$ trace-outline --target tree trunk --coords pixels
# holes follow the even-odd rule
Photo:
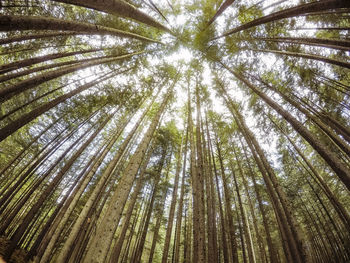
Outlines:
[[[21,68],[33,65],[51,60],[53,60],[59,58],[72,56],[76,55],[90,53],[105,50],[101,48],[99,49],[81,50],[77,51],[67,52],[63,52],[41,56],[22,60],[10,63],[0,66],[0,74],[4,74],[10,71],[17,70]]]
[[[125,203],[127,199],[140,164],[144,158],[144,154],[152,137],[161,116],[167,104],[172,92],[172,87],[171,87],[164,99],[160,107],[137,149],[127,165],[114,193],[107,208],[105,215],[102,219],[101,224],[97,226],[96,232],[92,238],[90,248],[85,256],[83,262],[96,262],[103,263],[107,253],[116,228],[118,225]]]
[[[172,194],[172,196],[170,208],[168,219],[168,225],[167,225],[165,238],[162,257],[162,263],[167,263],[168,258],[168,254],[170,243],[174,218],[175,210],[178,188],[179,177],[181,168],[181,164],[182,152],[183,143],[181,142],[180,148],[178,154],[178,159],[177,163],[173,189]],[[187,138],[185,140],[185,147],[186,149]],[[187,137],[187,132],[186,135]],[[183,137],[182,140],[183,142]]]
[[[286,121],[290,123],[295,130],[313,147],[328,164],[333,170],[348,189],[350,189],[350,172],[349,168],[338,159],[337,155],[328,148],[321,142],[315,138],[313,134],[305,128],[305,126],[296,119],[288,112],[281,107],[265,94],[258,89],[253,85],[246,80],[242,75],[231,70],[223,64],[222,65],[253,91],[270,106],[282,116]]]
[[[18,119],[10,123],[4,127],[0,129],[0,141],[6,139],[7,137],[39,116],[53,108],[59,104],[76,95],[98,84],[99,83],[115,76],[114,74],[112,75],[107,74],[107,76],[95,80],[83,85],[78,88],[67,93],[57,98],[52,100],[45,104],[23,115]]]
[[[230,30],[222,35],[213,39],[217,39],[223,37],[260,25],[286,18],[294,17],[306,14],[332,9],[342,8],[346,8],[350,7],[350,3],[346,0],[323,0],[325,1],[320,1],[303,4],[290,8],[279,11],[263,17],[259,18]]]
[[[46,200],[53,192],[62,179],[66,172],[70,169],[73,164],[81,154],[90,144],[96,137],[99,133],[111,119],[115,113],[115,111],[109,116],[100,124],[99,128],[94,131],[87,140],[87,141],[82,144],[59,171],[51,180],[49,184],[41,194],[36,202],[33,207],[32,207],[24,218],[21,225],[18,227],[11,238],[11,244],[7,251],[6,258],[9,259],[14,251],[20,240],[24,232],[27,228],[29,223],[34,217],[38,212]],[[89,129],[86,131],[88,132],[91,130]],[[81,136],[79,142],[82,138]]]
[[[90,67],[102,64],[119,60],[132,57],[132,56],[144,53],[143,51],[119,56],[108,58],[104,58],[89,62],[66,67],[53,71],[47,72],[42,74],[22,81],[12,86],[10,86],[0,90],[0,95],[1,97],[0,102],[5,101],[22,92],[35,87],[43,83],[57,78],[70,73]]]
[[[67,3],[71,4],[85,7],[104,12],[114,15],[123,17],[127,18],[131,18],[139,22],[141,22],[151,26],[170,33],[170,30],[158,22],[153,19],[152,17],[147,14],[142,12],[137,9],[131,4],[125,1],[119,0],[104,0],[102,4],[93,0],[54,0],[52,1]]]
[[[179,202],[176,219],[176,229],[175,233],[176,233],[175,237],[174,250],[174,256],[173,261],[174,263],[178,263],[180,259],[180,252],[181,232],[182,221],[183,205],[185,193],[185,183],[186,171],[187,151],[188,138],[189,128],[187,124],[186,135],[186,137],[184,147],[184,151],[182,177],[181,188]],[[190,110],[188,108],[188,114],[190,114]],[[186,220],[185,223],[186,225]]]
[[[0,31],[35,30],[53,30],[74,31],[85,32],[90,34],[93,33],[97,35],[110,35],[120,37],[132,38],[144,41],[160,43],[160,42],[151,39],[143,36],[113,28],[101,26],[93,24],[71,21],[47,17],[33,16],[20,16],[2,15],[0,18]]]
[[[300,53],[285,51],[274,50],[258,49],[250,49],[257,52],[271,53],[283,55],[287,56],[305,58],[315,60],[339,66],[343,68],[347,68],[350,69],[350,63],[343,61],[338,60],[322,56],[311,54]]]

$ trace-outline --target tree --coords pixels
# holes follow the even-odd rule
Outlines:
[[[299,2],[255,0],[251,2],[224,0],[156,1],[105,0],[101,2],[89,0],[15,1],[0,1],[0,255],[6,262],[117,262],[230,262],[279,263],[350,262],[350,194],[350,127],[349,18],[349,0],[303,1]]]

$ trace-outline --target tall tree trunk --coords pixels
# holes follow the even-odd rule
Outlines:
[[[238,202],[241,214],[245,239],[248,253],[249,262],[256,262],[255,254],[254,251],[253,244],[249,227],[249,225],[243,204],[242,199],[240,192],[239,187],[235,173],[233,167],[231,167],[231,170],[235,184]],[[227,186],[226,179],[224,179],[225,175],[223,173],[224,185],[226,184]]]
[[[293,57],[297,57],[310,59],[319,61],[339,66],[343,68],[347,68],[350,69],[350,63],[349,63],[345,61],[338,60],[322,56],[311,54],[301,53],[285,51],[274,50],[260,49],[250,49],[257,52],[270,53],[278,54]]]
[[[71,167],[73,164],[82,153],[90,144],[96,137],[105,126],[108,123],[115,113],[115,111],[109,116],[108,116],[90,136],[76,151],[59,171],[52,179],[49,184],[41,194],[36,202],[26,215],[23,220],[21,226],[18,227],[11,238],[11,242],[10,246],[7,250],[6,258],[9,259],[17,246],[24,232],[27,228],[29,223],[34,217],[38,212],[44,203],[47,198],[52,194],[54,190],[60,182],[65,174]]]
[[[155,212],[154,215],[157,217],[155,226],[154,228],[152,242],[149,255],[148,263],[152,263],[155,250],[158,239],[159,232],[162,219],[163,219],[163,212],[165,204],[167,193],[168,188],[164,189],[163,188],[163,193],[161,199],[159,200],[158,207],[155,209],[158,210],[158,213]],[[165,181],[169,180],[168,179],[170,169],[171,165],[171,158],[172,152],[169,158],[168,168],[166,172]]]
[[[281,107],[265,94],[258,89],[252,84],[245,79],[242,75],[238,73],[233,71],[229,68],[223,64],[222,65],[253,91],[270,106],[282,116],[286,121],[290,123],[295,130],[311,145],[329,165],[348,189],[350,189],[350,169],[338,159],[337,155],[329,149],[313,135],[310,131],[306,129],[302,123],[301,123],[288,112]]]
[[[21,42],[27,40],[37,39],[42,38],[59,37],[77,35],[83,34],[85,33],[73,32],[56,32],[52,33],[50,32],[48,33],[41,33],[28,35],[26,34],[18,36],[9,37],[2,39],[0,39],[0,45],[8,44],[10,43],[17,42]]]
[[[300,16],[300,15],[313,13],[331,9],[346,8],[350,7],[350,3],[346,0],[323,0],[325,1],[320,1],[303,4],[290,8],[282,10],[260,18],[254,20],[230,30],[222,35],[213,39],[217,39],[223,37],[260,25],[270,22],[286,18]]]
[[[183,139],[183,135],[182,137],[182,141],[179,150],[177,159],[177,163],[174,182],[174,186],[172,192],[172,196],[169,214],[168,219],[168,225],[167,225],[165,238],[162,257],[162,263],[167,263],[168,259],[168,254],[170,243],[175,212],[176,201],[178,193],[177,194],[178,190],[179,177],[181,169],[181,165],[182,151],[183,145],[186,149],[187,137],[187,131],[186,133],[186,137],[185,142]]]
[[[276,216],[282,228],[280,228],[284,242],[287,242],[289,249],[292,253],[295,262],[307,262],[306,253],[301,235],[289,206],[289,204],[284,192],[279,184],[272,168],[269,164],[263,152],[251,131],[249,130],[237,108],[230,98],[226,95],[225,99],[228,106],[231,111],[245,138],[252,152],[256,150],[260,158],[256,158],[256,161],[261,171],[268,189],[273,205],[276,210]],[[266,169],[267,175],[265,172]],[[287,250],[286,253],[288,255]]]
[[[40,75],[21,81],[18,83],[0,90],[0,95],[1,97],[0,102],[5,101],[22,92],[35,87],[41,84],[73,72],[84,69],[90,67],[98,65],[123,59],[132,57],[132,56],[144,53],[143,51],[119,56],[108,58],[102,58],[95,61],[88,62],[71,66],[64,67],[60,69],[54,71],[46,72]],[[0,141],[4,139],[1,136]]]
[[[93,33],[99,35],[110,35],[120,37],[132,38],[137,39],[144,41],[151,42],[159,42],[143,36],[136,34],[120,30],[113,28],[101,26],[93,24],[79,22],[47,17],[33,16],[20,16],[2,15],[0,18],[0,30],[3,31],[31,30],[49,30],[76,31],[82,32]]]
[[[0,129],[0,141],[6,139],[10,135],[36,118],[54,107],[81,92],[95,86],[99,83],[115,76],[113,73],[113,75],[107,74],[107,76],[95,80],[83,85],[78,88],[67,93],[57,98],[52,100],[45,104],[23,115],[18,119],[9,123],[9,124],[4,127]]]
[[[182,172],[182,177],[180,195],[176,219],[176,224],[174,248],[174,254],[173,261],[174,263],[178,263],[180,259],[180,250],[182,222],[183,205],[185,196],[185,185],[186,171],[187,151],[188,145],[187,147],[188,141],[189,128],[187,124],[186,135],[186,137],[184,147],[183,167]],[[190,114],[190,109],[188,109],[188,114]],[[186,220],[185,223],[186,225]]]
[[[76,206],[83,192],[91,180],[102,163],[104,159],[119,137],[126,126],[129,120],[121,123],[121,125],[117,128],[115,133],[110,141],[101,153],[99,157],[96,161],[87,172],[84,177],[84,178],[81,182],[77,187],[77,191],[67,203],[64,210],[64,214],[61,213],[61,217],[59,221],[56,220],[57,227],[53,228],[51,232],[48,233],[46,237],[49,241],[46,245],[41,248],[44,249],[43,254],[40,258],[40,263],[44,263],[49,262],[49,257],[54,247],[56,242],[60,236],[66,224],[69,219],[72,212]]]
[[[133,192],[130,198],[127,210],[122,222],[122,229],[119,234],[114,248],[113,248],[111,256],[109,261],[110,263],[117,262],[118,262],[121,250],[123,245],[127,230],[129,226],[130,221],[137,199],[138,195],[139,195],[141,190],[144,183],[144,179],[143,177],[146,171],[147,166],[151,157],[151,155],[153,152],[153,146],[151,145],[141,167],[140,168],[139,176],[136,180],[135,187]]]
[[[161,116],[167,104],[171,94],[173,86],[171,86],[160,107],[153,119],[151,124],[145,134],[143,138],[126,167],[114,193],[107,208],[105,215],[102,219],[101,224],[97,226],[96,232],[92,239],[90,248],[84,258],[83,262],[104,262],[107,253],[116,228],[117,227],[126,201],[128,197],[140,164],[144,158],[144,154],[152,137]]]
[[[58,257],[57,262],[65,262],[69,254],[70,249],[71,249],[85,219],[92,207],[99,193],[103,188],[105,184],[109,180],[112,173],[116,166],[119,162],[126,149],[135,133],[153,103],[150,103],[149,107],[145,110],[143,114],[136,123],[133,128],[118,149],[118,152],[114,156],[107,166],[106,170],[104,171],[97,184],[93,192],[85,204],[83,210],[82,210],[72,228],[71,232],[64,245]]]
[[[119,0],[106,0],[102,3],[97,2],[93,0],[54,0],[52,1],[67,3],[75,5],[82,6],[115,15],[127,18],[131,18],[139,22],[141,22],[151,26],[170,33],[170,30],[155,20],[147,14],[137,9],[131,4],[125,1]]]
[[[218,17],[232,4],[233,4],[234,0],[225,0],[221,5],[214,15],[209,21],[207,24],[207,27],[209,27],[217,18]]]
[[[83,50],[68,52],[63,52],[41,56],[32,58],[25,59],[10,63],[0,66],[0,74],[4,74],[10,71],[17,70],[21,68],[33,65],[51,60],[53,60],[59,58],[72,56],[76,55],[89,53],[96,52],[104,50],[105,49],[99,48],[101,49],[95,49]]]

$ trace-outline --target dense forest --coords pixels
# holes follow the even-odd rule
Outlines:
[[[99,0],[0,0],[0,261],[8,262],[137,263],[219,262],[238,263],[333,263],[350,262],[350,6],[350,0]]]

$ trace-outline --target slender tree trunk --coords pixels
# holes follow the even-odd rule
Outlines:
[[[29,223],[39,211],[41,207],[47,198],[52,194],[54,190],[62,179],[66,172],[70,169],[73,164],[81,154],[90,144],[110,120],[114,116],[115,110],[111,115],[107,117],[105,121],[100,124],[99,128],[94,131],[87,140],[87,141],[82,144],[73,155],[65,164],[53,178],[49,184],[41,194],[37,201],[24,218],[21,225],[16,230],[11,238],[11,242],[10,246],[7,250],[6,258],[9,259],[14,251],[19,242],[20,238],[22,237],[24,232],[27,228]]]
[[[19,129],[27,124],[42,114],[48,111],[54,107],[79,93],[92,87],[103,81],[115,76],[107,74],[107,76],[101,78],[88,83],[57,98],[52,100],[45,104],[23,115],[18,119],[9,123],[9,124],[4,127],[0,129],[0,141],[6,139],[10,135],[17,131]]]
[[[70,52],[63,52],[41,56],[22,60],[10,63],[0,66],[0,74],[2,74],[6,73],[10,71],[17,70],[21,68],[33,65],[51,60],[53,60],[59,58],[72,56],[76,55],[90,53],[105,50],[101,48],[99,49],[82,50]]]
[[[181,164],[182,164],[181,160],[182,156],[183,141],[183,137],[182,140],[178,154],[178,158],[175,175],[173,191],[172,192],[172,196],[169,214],[168,219],[168,225],[167,225],[165,238],[162,257],[162,263],[167,263],[168,259],[168,254],[170,243],[174,218],[175,213],[175,209],[178,189],[179,177],[181,169]],[[186,137],[185,142],[186,144],[187,143],[187,139]],[[187,132],[186,131],[186,135],[187,137]]]
[[[10,43],[17,42],[21,42],[27,40],[37,39],[42,38],[59,37],[77,35],[84,34],[86,33],[72,32],[61,32],[55,33],[57,32],[53,33],[42,33],[27,35],[28,34],[17,36],[9,37],[2,39],[0,39],[0,45],[8,44]]]
[[[125,139],[119,148],[117,153],[109,163],[106,169],[103,173],[98,182],[93,192],[90,196],[88,200],[85,204],[83,209],[79,215],[72,229],[70,234],[65,243],[58,257],[57,262],[65,262],[69,256],[69,252],[78,234],[85,219],[92,207],[99,193],[103,188],[106,182],[109,180],[112,173],[116,166],[119,162],[126,149],[135,133],[152,104],[152,102],[137,122],[131,131]]]
[[[132,38],[144,41],[151,42],[159,42],[143,36],[113,28],[101,26],[93,24],[65,20],[47,17],[33,16],[20,16],[2,15],[0,18],[0,31],[35,30],[57,30],[81,32],[93,33],[99,35],[110,35],[120,37]]]
[[[248,222],[244,207],[243,206],[242,198],[240,192],[239,187],[235,173],[233,167],[231,167],[231,170],[235,184],[236,192],[242,220],[245,239],[248,253],[249,262],[256,262],[252,239],[251,236]],[[226,183],[226,179],[224,179],[224,186]],[[223,179],[224,177],[226,175],[223,175]]]
[[[176,233],[175,237],[174,248],[174,254],[173,263],[178,263],[180,259],[180,250],[182,221],[183,205],[185,193],[185,183],[186,171],[187,151],[188,138],[189,128],[187,124],[186,135],[186,137],[184,147],[184,154],[182,175],[181,188],[179,201],[176,219],[176,229],[175,233]],[[188,114],[190,114],[190,110],[188,108]],[[186,225],[186,220],[185,223]]]
[[[222,35],[213,39],[217,39],[223,37],[260,25],[270,22],[286,18],[299,16],[301,15],[333,9],[342,8],[346,8],[350,7],[350,3],[346,0],[323,0],[325,1],[320,1],[303,4],[290,8],[282,10],[260,18],[254,20],[230,30]]]
[[[250,49],[257,52],[270,53],[278,54],[293,57],[297,57],[310,59],[319,61],[339,66],[343,68],[347,68],[350,69],[350,63],[343,61],[338,60],[322,56],[312,54],[300,53],[285,51],[274,50],[260,49]]]
[[[118,225],[125,203],[127,199],[140,164],[144,156],[144,154],[152,137],[161,116],[167,104],[171,94],[173,86],[171,87],[164,99],[158,111],[152,121],[141,142],[126,167],[114,193],[110,200],[110,204],[107,208],[105,215],[102,219],[101,224],[97,226],[96,233],[93,237],[90,248],[84,258],[83,262],[104,262],[107,253],[116,228]]]
[[[127,210],[122,222],[122,229],[117,238],[117,240],[114,248],[113,248],[111,256],[109,261],[110,263],[117,262],[118,262],[120,253],[123,245],[127,230],[129,226],[130,221],[137,199],[138,196],[141,190],[144,183],[144,179],[143,177],[146,171],[147,166],[151,157],[151,155],[153,152],[153,146],[151,146],[140,169],[139,177],[136,180],[136,182],[134,190],[130,198]]]
[[[151,26],[170,33],[170,30],[155,20],[147,14],[137,9],[132,5],[127,2],[119,0],[106,0],[102,3],[97,2],[93,0],[54,0],[52,1],[67,3],[71,4],[85,7],[93,9],[115,15],[127,18],[131,18],[139,22],[141,22]]]
[[[145,52],[138,52],[114,57],[108,58],[104,58],[93,61],[66,67],[53,71],[47,72],[25,80],[21,81],[18,83],[0,90],[0,95],[1,97],[0,102],[5,101],[22,92],[35,87],[41,84],[73,72],[84,69],[90,67],[106,63],[124,59],[132,57],[132,56],[144,53]],[[3,140],[3,136],[0,137],[0,141]]]
[[[161,198],[159,201],[158,207],[155,209],[158,209],[158,213],[153,214],[157,217],[156,222],[153,233],[152,244],[150,250],[148,263],[152,263],[155,250],[158,239],[158,238],[160,227],[161,222],[163,218],[163,212],[164,208],[168,189],[166,188],[167,189],[163,189],[163,193]],[[169,160],[168,167],[165,178],[165,181],[169,180],[168,179],[171,163],[171,157],[170,155]]]
[[[350,189],[350,169],[338,159],[337,155],[328,148],[321,142],[315,138],[313,134],[309,131],[296,119],[288,112],[281,107],[265,94],[258,89],[244,78],[241,74],[234,72],[223,64],[222,65],[233,74],[253,91],[284,118],[285,120],[289,122],[296,131],[313,147],[328,164],[333,170],[348,189]]]

